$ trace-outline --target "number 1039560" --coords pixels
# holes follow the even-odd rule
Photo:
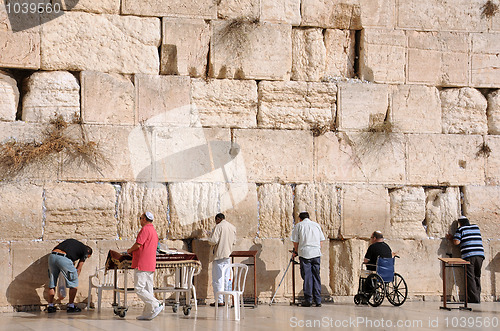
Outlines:
[[[57,3],[53,4],[49,3],[33,3],[35,2],[30,3],[26,2],[18,3],[19,2],[13,3],[5,3],[5,7],[8,14],[33,14],[37,13],[41,14],[46,13],[50,14],[51,13],[58,13],[62,11],[61,4]]]
[[[445,326],[447,328],[498,328],[499,324],[499,319],[496,317],[483,317],[480,316],[476,317],[448,317],[444,318]]]

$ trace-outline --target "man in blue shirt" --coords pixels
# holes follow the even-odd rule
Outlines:
[[[458,220],[459,227],[454,236],[447,234],[446,238],[452,241],[456,245],[460,245],[461,254],[461,258],[471,263],[467,267],[467,294],[469,303],[480,303],[481,286],[480,281],[482,264],[484,259],[484,251],[481,234],[478,225],[471,225],[466,216],[460,216]]]

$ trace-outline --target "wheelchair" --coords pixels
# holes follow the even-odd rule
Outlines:
[[[374,307],[381,305],[385,296],[391,304],[395,306],[401,306],[405,301],[407,297],[408,291],[407,285],[403,277],[399,274],[394,272],[394,266],[395,258],[381,258],[377,258],[376,271],[371,271],[362,269],[360,274],[358,292],[354,297],[354,301],[356,305],[363,304],[368,304]]]

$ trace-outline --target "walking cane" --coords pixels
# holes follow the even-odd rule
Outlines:
[[[271,306],[276,295],[276,294],[280,287],[284,279],[289,268],[291,264],[295,262],[294,259],[294,253],[292,250],[292,255],[291,257],[288,265],[276,290],[271,300],[269,305]],[[295,296],[295,290],[294,292],[294,298]],[[294,300],[295,302],[295,297]]]

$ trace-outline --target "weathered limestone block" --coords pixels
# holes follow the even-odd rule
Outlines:
[[[219,184],[215,183],[204,183],[181,182],[177,183],[168,183],[168,193],[170,212],[170,222],[168,230],[168,238],[171,239],[197,238],[204,237],[207,231],[211,231],[215,225],[213,218],[218,212],[219,192]]]
[[[485,136],[484,141],[485,145],[490,148],[491,152],[482,156],[486,156],[485,160],[486,174],[486,185],[500,185],[500,175],[498,170],[500,166],[500,137],[496,136]],[[477,146],[478,152],[480,149],[483,146]]]
[[[153,16],[184,17],[200,18],[207,19],[215,19],[217,16],[217,2],[210,0],[189,1],[177,0],[171,0],[167,1],[161,0],[146,0],[142,1],[130,0],[122,0],[122,14],[142,16]]]
[[[489,264],[486,260],[485,263],[489,268],[491,275],[492,290],[491,294],[495,296],[497,300],[500,295],[500,241],[496,240],[496,241],[491,240],[489,243],[490,252],[489,253],[490,259]],[[486,272],[483,274],[487,274]]]
[[[260,7],[261,5],[260,19],[261,21],[274,22],[287,23],[291,24],[295,26],[299,25],[301,21],[300,4],[300,0],[261,0]]]
[[[410,0],[402,0],[398,2],[398,20],[397,24],[399,28],[410,28],[416,30],[449,31],[488,31],[488,21],[481,17],[481,8],[485,2],[481,0],[457,0],[452,2],[437,0],[432,0],[421,2],[417,2]]]
[[[210,50],[210,63],[209,76],[220,79],[225,78],[247,79],[288,80],[292,64],[292,29],[289,24],[257,23],[244,19],[237,19],[227,21],[213,21],[211,25],[212,29],[212,34]]]
[[[394,28],[396,19],[396,0],[359,0],[361,11],[361,26],[365,28],[369,27]]]
[[[217,13],[219,19],[227,19],[244,17],[252,19],[258,19],[260,16],[260,0],[221,0],[217,2]]]
[[[423,187],[403,187],[389,190],[390,202],[390,226],[387,235],[383,235],[387,238],[412,239],[421,239],[427,237],[425,229],[422,222],[425,218],[426,212],[426,197]]]
[[[118,74],[110,74],[93,71],[83,71],[80,76],[82,92],[81,100],[82,118],[84,123],[110,124],[128,124],[133,125],[135,122],[135,103],[134,105],[135,91],[134,86],[129,78]]]
[[[0,121],[15,121],[18,106],[19,98],[19,92],[16,81],[13,77],[6,73],[0,71]]]
[[[61,8],[66,11],[71,10],[89,12],[93,13],[110,14],[120,14],[120,0],[75,0],[61,0],[56,2],[61,3]]]
[[[488,134],[499,135],[500,133],[500,90],[496,90],[495,92],[488,94],[487,99],[487,104],[488,104],[487,108],[488,130]]]
[[[45,198],[46,216],[44,232],[44,239],[65,239],[71,237],[77,239],[85,238],[88,239],[108,239],[115,238],[117,233],[117,223],[115,217],[115,208],[116,194],[114,186],[110,184],[57,183],[48,185],[45,189]]]
[[[40,68],[40,19],[39,15],[35,14],[34,15],[20,12],[16,14],[13,6],[15,2],[10,0],[5,4],[10,3],[11,17],[8,16],[6,6],[0,6],[0,67],[8,67],[30,69],[36,69]]]
[[[200,117],[201,126],[220,127],[253,128],[257,126],[257,109],[258,99],[256,82],[252,80],[208,80],[196,79],[191,81],[191,93],[192,103],[195,105]]]
[[[322,29],[316,28],[309,28],[305,29],[299,28],[294,28],[292,31],[292,65],[291,80],[302,81],[319,81],[322,79],[325,72],[326,58],[326,51]]]
[[[354,77],[355,47],[355,32],[351,30],[326,29],[324,36],[324,41],[326,49],[326,62],[325,77],[345,77],[350,78]]]
[[[405,179],[405,156],[406,144],[401,134],[378,133],[367,132],[363,133],[335,133],[329,132],[315,139],[315,180],[331,182],[359,182],[403,184]]]
[[[360,272],[365,254],[368,247],[368,242],[364,240],[354,239],[347,239],[349,240],[335,241],[330,241],[330,285],[332,289],[332,295],[337,296],[343,296],[354,295],[358,293],[358,281]]]
[[[449,187],[445,188],[429,188],[425,189],[426,201],[425,222],[427,235],[432,238],[444,238],[446,234],[452,232],[450,228],[452,224],[456,221],[460,215],[460,192],[458,187]]]
[[[368,84],[346,83],[341,83],[339,86],[339,98],[338,121],[337,126],[340,131],[366,131],[373,127],[383,123],[389,108],[389,90],[388,85],[380,84]]]
[[[144,123],[148,125],[175,126],[190,126],[193,120],[191,116],[190,101],[190,77],[180,76],[147,75],[141,74],[135,75],[136,103],[138,123]]]
[[[202,19],[197,19],[175,18],[164,17],[162,22],[163,30],[161,53],[161,74],[172,75],[181,75],[195,77],[206,76],[207,57],[209,49],[210,33],[210,29],[209,24]]]
[[[244,165],[248,178],[249,182],[274,182],[278,181],[289,182],[303,182],[312,180],[313,172],[313,138],[311,133],[307,131],[291,130],[282,131],[272,130],[234,130],[234,140],[239,146],[245,161]]]
[[[314,184],[303,184],[297,185],[294,194],[294,218],[297,223],[298,221],[298,214],[303,211],[309,212],[312,220],[320,224],[326,237],[332,239],[338,238],[340,227],[340,190],[333,184],[316,183]]]
[[[482,137],[475,135],[414,135],[412,134],[408,136],[408,167],[407,171],[408,177],[408,182],[413,185],[440,185],[444,184],[449,185],[480,184],[484,183],[484,160],[476,155],[482,142]]]
[[[10,243],[4,242],[6,243],[0,243],[0,292],[7,294],[7,290],[12,281],[12,263],[10,255]],[[2,295],[0,298],[0,305],[8,307],[9,303],[7,295]]]
[[[131,16],[109,15],[99,15],[80,12],[68,12],[54,20],[49,20],[44,23],[41,35],[41,68],[48,70],[70,70],[74,71],[91,70],[106,72],[133,73],[146,73],[155,74],[159,72],[159,58],[158,49],[161,39],[160,20],[156,18],[142,18]]]
[[[226,217],[226,219],[236,227],[237,238],[247,238],[251,239],[256,238],[258,231],[259,204],[258,200],[256,183],[224,183],[220,185],[221,199],[220,207],[221,211]]]
[[[80,114],[80,87],[78,81],[75,76],[68,72],[62,71],[56,71],[52,72],[35,72],[27,79],[25,87],[26,93],[23,99],[22,120],[29,122],[48,122],[53,119],[60,114],[66,122],[72,122],[74,118],[79,118]]]
[[[102,156],[95,159],[85,160],[70,158],[63,163],[61,173],[59,178],[63,180],[94,181],[151,181],[152,175],[152,157],[150,149],[152,145],[152,133],[141,127],[136,128],[136,130],[126,126],[110,126],[92,125],[80,127],[75,125],[70,128],[71,135],[76,139],[81,139],[83,130],[88,142],[96,142],[96,151]]]
[[[500,236],[500,221],[498,217],[498,213],[500,202],[500,186],[465,186],[464,191],[464,215],[467,216],[472,224],[477,224],[481,230],[483,240],[488,239],[498,239]]]
[[[391,109],[389,115],[392,128],[394,132],[415,133],[442,133],[441,116],[441,106],[439,92],[436,87],[432,87],[413,85],[398,85],[392,89],[391,98]]]
[[[43,204],[43,189],[38,186],[26,183],[5,183],[0,184],[0,222],[2,225],[2,230],[0,236],[0,240],[4,241],[19,240],[33,240],[42,238]]]
[[[414,31],[408,33],[408,81],[412,83],[421,83],[439,86],[467,86],[469,79],[469,35],[465,33],[447,32],[428,32]]]
[[[355,30],[361,29],[361,12],[359,2],[358,0],[303,0],[301,3],[302,26],[316,26],[326,28],[333,28]]]
[[[298,82],[275,82],[263,81],[259,83],[259,111],[257,116],[259,127],[268,128],[291,129],[305,129],[329,127],[333,126],[333,122],[336,112],[337,86],[332,83]]]
[[[405,32],[400,30],[382,29],[366,29],[362,31],[361,39],[360,66],[360,78],[368,81],[380,83],[405,83],[406,50],[406,39]]]
[[[168,223],[168,194],[166,185],[162,183],[137,183],[130,182],[122,184],[118,197],[117,207],[118,227],[118,237],[126,239],[134,239],[141,227],[139,219],[144,212],[149,211],[153,213],[154,217],[154,226],[160,239],[165,238],[167,233]]]
[[[342,238],[369,238],[373,232],[377,230],[386,233],[390,223],[390,200],[387,188],[381,185],[344,185],[342,188],[342,213],[341,215],[342,221],[340,233]]]
[[[291,186],[279,184],[264,184],[257,187],[257,191],[259,203],[259,238],[286,238],[290,236],[294,225],[293,206],[294,208],[293,193]]]
[[[461,88],[459,89],[445,89],[440,92],[442,115],[442,119],[443,133],[468,134],[488,134],[487,116],[486,112],[487,108],[487,101],[480,91],[473,88]]]
[[[500,73],[500,69],[499,65],[500,61],[500,41],[499,43],[500,33],[491,33],[489,34],[472,34],[472,59],[471,78],[472,86],[477,87],[486,87],[497,88],[499,87]]]

